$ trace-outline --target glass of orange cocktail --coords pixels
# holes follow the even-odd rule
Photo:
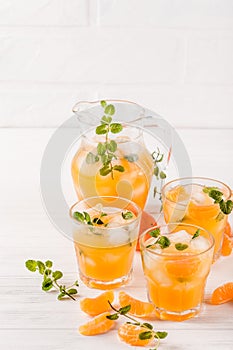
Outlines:
[[[208,231],[198,226],[180,223],[172,223],[158,227],[155,227],[144,232],[140,239],[141,253],[144,274],[147,281],[148,295],[149,299],[156,307],[156,312],[158,317],[165,320],[182,321],[198,315],[201,309],[203,299],[206,280],[212,263],[214,246],[214,238]]]
[[[227,216],[231,211],[233,204],[230,199],[231,195],[231,189],[223,183],[219,181],[207,178],[192,177],[194,178],[183,178],[171,181],[165,185],[162,189],[163,212],[166,223],[173,222],[177,222],[193,224],[200,226],[211,232],[215,240],[214,257],[215,261],[220,255],[223,236],[227,220]]]
[[[129,200],[123,198],[110,196],[103,196],[101,197],[89,197],[73,205],[70,211],[73,224],[73,238],[79,267],[80,277],[85,284],[91,288],[106,289],[110,289],[118,287],[125,284],[131,279],[133,259],[137,241],[141,216],[141,210],[136,204]]]

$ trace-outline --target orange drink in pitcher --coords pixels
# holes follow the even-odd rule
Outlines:
[[[135,204],[127,199],[116,197],[107,196],[105,197],[90,197],[77,203],[71,208],[70,213],[73,223],[73,238],[79,267],[80,277],[85,284],[91,288],[106,289],[110,289],[115,288],[127,283],[130,280],[132,272],[132,264],[137,242],[141,215],[141,209]]]
[[[207,231],[197,226],[186,224],[173,223],[165,225],[147,230],[140,238],[141,254],[144,273],[147,281],[148,296],[150,301],[156,306],[156,312],[158,317],[165,320],[182,321],[199,314],[203,299],[206,280],[209,273],[213,257],[214,240],[212,235]]]
[[[224,231],[226,227],[227,215],[231,212],[233,205],[232,201],[230,199],[231,195],[231,191],[229,187],[223,183],[219,181],[206,178],[195,178],[186,178],[174,180],[166,184],[162,189],[163,211],[166,223],[173,222],[189,223],[200,226],[211,232],[215,240],[214,257],[215,261],[220,255]]]

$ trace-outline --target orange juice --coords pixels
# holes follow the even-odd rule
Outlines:
[[[74,231],[73,235],[75,247],[80,273],[80,277],[86,285],[93,288],[104,289],[109,289],[118,287],[128,282],[131,277],[133,259],[137,242],[141,212],[139,208],[132,202],[122,198],[112,197],[91,197],[77,203],[72,209],[72,215],[81,209],[83,213],[87,213],[90,217],[92,225],[82,222],[74,222]],[[125,218],[124,213],[130,213],[129,217]],[[110,202],[110,198],[116,199]]]
[[[141,253],[144,273],[146,278],[149,298],[155,305],[158,316],[162,319],[181,321],[197,315],[200,311],[203,298],[205,285],[212,261],[213,255],[213,247],[214,241],[211,235],[207,231],[200,229],[198,231],[200,235],[196,238],[192,239],[194,233],[198,228],[192,225],[178,224],[170,224],[160,228],[165,232],[164,234],[169,240],[171,244],[167,247],[162,249],[158,244],[154,244],[157,238],[150,238],[144,234],[141,239]],[[184,250],[178,250],[175,246],[181,244],[187,246]]]
[[[81,199],[92,196],[118,196],[130,199],[137,204],[143,209],[145,205],[147,198],[153,173],[153,163],[151,155],[141,143],[132,141],[129,137],[115,139],[118,145],[118,148],[116,153],[117,159],[113,159],[112,164],[123,166],[124,170],[123,172],[114,171],[113,174],[109,174],[105,176],[100,175],[99,169],[103,166],[100,160],[91,164],[86,161],[87,155],[90,151],[93,155],[97,153],[97,143],[83,142],[73,159],[71,168],[74,185],[78,198]]]
[[[203,191],[205,186],[214,187],[223,193],[223,199],[230,199],[230,191],[228,187],[220,182],[208,179],[198,179],[194,178],[193,181],[190,179],[185,179],[175,180],[165,185],[162,191],[163,199],[163,210],[166,223],[173,222],[179,222],[192,224],[200,226],[211,232],[215,238],[214,258],[217,259],[220,254],[224,231],[226,226],[227,216],[222,213],[218,204]]]

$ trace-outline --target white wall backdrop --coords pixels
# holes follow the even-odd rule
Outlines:
[[[93,100],[101,98],[122,98],[132,100],[156,111],[162,115],[175,127],[199,127],[228,128],[233,127],[233,0],[0,0],[0,127],[57,127],[71,115],[72,106],[79,100]]]

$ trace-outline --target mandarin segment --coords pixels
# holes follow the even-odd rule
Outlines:
[[[222,256],[229,256],[231,254],[233,246],[233,239],[226,234],[224,234],[223,239],[221,251]]]
[[[230,223],[227,221],[224,233],[228,236],[231,237],[233,236],[231,228]]]
[[[111,290],[105,292],[94,298],[85,298],[81,300],[80,301],[80,306],[81,310],[91,316],[95,316],[107,311],[108,311],[112,310],[108,302],[112,303],[114,299],[114,292]]]
[[[85,324],[80,326],[79,328],[79,332],[83,335],[87,336],[91,336],[100,334],[108,332],[108,331],[114,327],[115,321],[109,319],[105,316],[109,316],[110,314],[109,312],[105,312],[97,316],[90,321]]]
[[[139,317],[148,317],[155,316],[154,312],[155,308],[155,307],[152,303],[141,301],[132,297],[123,291],[120,291],[119,294],[119,302],[121,307],[123,307],[127,305],[131,305],[131,307],[129,313],[130,314]]]
[[[229,301],[233,300],[233,282],[229,282],[222,285],[215,289],[213,293],[212,292],[211,301],[210,299],[211,304],[219,305],[220,304],[225,303]]]
[[[137,325],[126,323],[125,323],[121,325],[118,330],[118,335],[120,339],[128,344],[135,346],[145,346],[149,344],[153,341],[153,337],[149,339],[141,339],[139,338],[139,334],[145,332],[147,329],[143,327]]]

